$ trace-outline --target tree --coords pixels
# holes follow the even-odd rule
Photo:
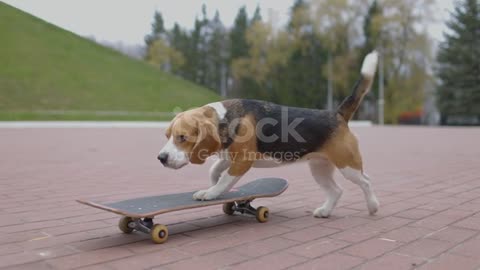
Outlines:
[[[234,22],[234,25],[230,33],[230,45],[231,43],[230,52],[230,63],[237,58],[246,56],[248,53],[248,45],[246,39],[246,32],[249,26],[248,19],[247,11],[245,5],[239,9]]]
[[[296,0],[291,9],[290,15],[290,19],[287,25],[287,29],[293,42],[292,44],[293,48],[284,74],[281,77],[283,81],[279,86],[284,88],[283,92],[288,92],[290,96],[293,96],[288,103],[297,106],[317,108],[324,108],[326,103],[326,79],[322,71],[323,62],[326,58],[326,50],[322,46],[321,41],[314,31],[314,23],[312,15],[310,11],[311,7],[307,1],[301,0]]]
[[[218,91],[222,96],[226,97],[226,87],[228,62],[228,38],[226,29],[220,19],[220,15],[218,11],[216,11],[214,18],[208,25],[210,35],[207,46],[207,52],[206,56],[208,63],[207,82],[207,86]]]
[[[203,85],[205,85],[206,81],[206,69],[207,64],[204,56],[206,52],[207,46],[208,35],[209,33],[205,31],[205,27],[206,27],[208,23],[208,19],[206,13],[206,6],[202,4],[202,12],[203,18],[200,20],[195,17],[194,28],[190,35],[189,42],[189,49],[187,57],[186,74],[187,79]]]
[[[430,0],[419,1],[415,0],[405,0],[401,1],[387,0],[378,0],[382,10],[372,20],[372,28],[376,33],[383,52],[385,87],[385,121],[389,123],[396,123],[400,114],[404,112],[418,111],[422,109],[425,95],[425,88],[432,82],[432,77],[430,73],[431,65],[433,58],[431,50],[432,43],[426,30],[426,24],[431,20],[432,8],[434,2]]]
[[[165,31],[163,18],[160,12],[159,11],[155,11],[154,16],[154,21],[153,21],[151,29],[152,29],[150,34],[148,34],[145,38],[145,42],[147,46],[147,48],[156,40],[161,39],[164,37]]]
[[[361,61],[363,61],[363,56],[365,56],[373,50],[378,48],[379,44],[379,32],[374,23],[375,18],[382,14],[381,7],[378,0],[374,0],[369,7],[366,15],[364,20],[363,29],[365,40],[362,50],[361,56]]]
[[[166,42],[161,39],[158,39],[152,42],[147,51],[148,58],[148,62],[158,67],[164,71],[175,73],[177,73],[180,68],[184,65],[185,61],[184,57],[182,53],[169,46]]]
[[[312,0],[312,9],[314,13],[315,25],[315,32],[328,52],[326,60],[324,58],[323,76],[329,78],[329,88],[333,90],[333,96],[338,102],[350,94],[350,90],[358,75],[352,72],[356,67],[358,57],[358,41],[362,39],[361,23],[368,5],[368,0]]]
[[[205,3],[202,6],[202,20],[198,21],[195,28],[195,35],[196,39],[195,48],[197,52],[197,60],[196,58],[197,65],[196,82],[207,87],[208,83],[209,72],[208,57],[208,43],[211,36],[211,32],[209,28],[209,21],[207,15],[207,9]]]
[[[444,34],[445,40],[440,47],[437,59],[439,64],[437,71],[437,75],[441,81],[437,91],[438,103],[439,108],[442,115],[442,122],[445,123],[448,116],[472,117],[480,117],[480,19],[480,0],[463,0],[457,3],[451,19],[447,24],[449,31]]]
[[[249,27],[249,22],[247,13],[245,5],[239,9],[239,10],[234,21],[234,24],[229,34],[229,46],[230,44],[229,52],[229,56],[228,63],[230,72],[228,72],[228,77],[233,83],[228,87],[230,92],[232,96],[246,96],[245,91],[249,92],[249,88],[255,88],[254,83],[247,78],[243,77],[234,76],[234,62],[239,59],[248,56],[249,46],[246,39],[246,33]]]
[[[261,10],[259,5],[257,5],[256,10],[255,8],[254,14],[251,20],[250,25],[254,24],[255,22],[262,21]]]
[[[184,65],[180,65],[178,69],[171,70],[176,74],[187,78],[186,73],[187,75],[185,62],[187,62],[187,59],[185,59],[185,56],[188,56],[190,51],[189,46],[189,35],[180,27],[178,23],[175,23],[172,29],[169,33],[168,35],[169,43],[170,47],[181,53],[184,59]]]
[[[288,34],[284,31],[275,31],[271,24],[262,22],[257,22],[248,28],[246,35],[247,44],[249,48],[248,55],[234,60],[232,64],[232,69],[233,75],[236,81],[241,81],[242,97],[265,99],[282,103],[286,100],[290,100],[288,96],[283,93],[278,83],[278,76],[283,76],[284,72],[282,72],[286,65],[291,52],[290,40]]]

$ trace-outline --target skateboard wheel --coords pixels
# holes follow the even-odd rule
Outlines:
[[[122,217],[119,221],[118,226],[120,230],[124,233],[128,234],[133,232],[134,229],[128,225],[134,220],[130,217]]]
[[[168,230],[167,226],[160,224],[156,224],[152,227],[151,232],[151,237],[154,243],[159,244],[161,244],[168,240]]]
[[[223,204],[223,212],[227,215],[233,215],[235,211],[234,212],[233,208],[235,204],[236,203],[231,202]]]
[[[269,213],[269,209],[266,207],[261,206],[257,208],[256,214],[256,218],[258,222],[263,223],[268,221]]]

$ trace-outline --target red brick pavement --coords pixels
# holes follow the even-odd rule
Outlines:
[[[258,169],[250,171],[241,182],[264,176],[280,176],[291,180],[290,188],[279,197],[254,201],[271,208],[271,221],[261,225],[252,218],[224,216],[219,206],[171,213],[157,217],[156,221],[169,225],[171,233],[169,241],[162,245],[152,244],[148,236],[138,233],[123,236],[116,227],[118,216],[75,203],[75,198],[92,198],[109,201],[148,195],[196,190],[208,186],[208,166],[188,166],[178,171],[164,169],[156,160],[157,152],[165,141],[162,129],[0,129],[0,268],[15,269],[241,269],[260,267],[264,269],[454,269],[480,269],[480,129],[470,128],[375,127],[354,129],[360,139],[366,166],[381,203],[377,216],[369,216],[360,189],[336,175],[345,192],[331,219],[312,218],[312,210],[321,204],[325,196],[312,179],[305,164],[272,169]]]

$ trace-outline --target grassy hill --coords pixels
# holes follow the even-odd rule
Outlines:
[[[183,110],[220,99],[214,92],[158,70],[143,62],[131,59],[117,52],[99,45],[0,2],[0,119],[6,120],[17,119],[151,119],[166,118],[160,112],[172,112],[176,107]]]

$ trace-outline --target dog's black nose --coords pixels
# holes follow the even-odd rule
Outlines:
[[[158,158],[158,159],[164,166],[167,162],[168,160],[168,153],[162,152],[164,153],[160,153],[157,158]]]

